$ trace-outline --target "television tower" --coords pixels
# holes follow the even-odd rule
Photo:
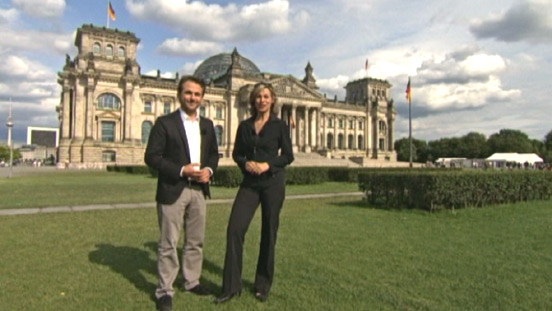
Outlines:
[[[12,137],[11,137],[13,125],[11,111],[12,106],[11,103],[11,99],[10,97],[10,101],[8,119],[6,126],[8,127],[7,146],[10,150],[10,157],[9,164],[10,168],[8,176],[8,178],[11,178],[12,174],[13,162],[13,154]]]

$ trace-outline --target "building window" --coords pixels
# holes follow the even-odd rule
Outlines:
[[[215,133],[218,146],[222,146],[223,142],[223,130],[222,126],[218,125],[213,129],[215,129]]]
[[[385,139],[381,138],[380,140],[379,138],[379,148],[380,150],[384,150],[385,148]]]
[[[97,106],[99,109],[110,110],[119,110],[120,106],[120,102],[119,98],[115,95],[111,93],[106,93],[99,96],[97,102]]]
[[[344,127],[343,120],[341,119],[339,119],[338,124],[339,128],[342,129]]]
[[[364,148],[363,136],[361,135],[359,135],[358,138],[357,148],[361,150],[365,149]]]
[[[97,42],[93,44],[93,54],[97,55],[101,54],[101,45]]]
[[[343,134],[339,134],[338,137],[338,149],[344,149],[344,138]]]
[[[121,58],[125,58],[125,48],[121,46],[118,49],[118,57]]]
[[[359,121],[358,127],[359,125],[359,130],[363,130],[363,122],[361,121]]]
[[[143,145],[147,144],[152,126],[152,123],[149,121],[144,121],[142,124],[142,136],[141,140]]]
[[[328,128],[332,128],[333,126],[333,120],[330,116],[330,118],[328,118]]]
[[[328,132],[327,139],[327,149],[332,149],[333,147],[333,134],[329,133]]]
[[[101,141],[104,142],[114,142],[115,138],[115,122],[109,121],[102,121],[101,124],[101,130],[102,136]]]
[[[102,161],[105,162],[116,162],[116,152],[114,151],[103,151],[102,154]]]
[[[222,109],[221,107],[217,107],[216,110],[216,115],[215,119],[222,119]]]
[[[206,112],[205,106],[200,106],[199,109],[199,113],[200,117],[205,117],[205,110]]]
[[[386,125],[384,121],[379,121],[379,128],[380,132],[385,132],[386,130]]]
[[[113,56],[113,49],[112,45],[107,45],[106,48],[106,55],[109,56]]]
[[[148,100],[144,104],[144,112],[147,113],[152,113],[152,102]]]
[[[348,143],[347,147],[348,149],[352,149],[354,148],[353,143],[354,145],[354,136],[352,135],[348,135]]]
[[[166,115],[170,113],[171,111],[171,103],[169,102],[164,102],[164,107],[163,112],[164,110],[164,115]]]
[[[348,123],[348,127],[349,129],[353,129],[354,125],[354,122],[351,120],[349,120]]]

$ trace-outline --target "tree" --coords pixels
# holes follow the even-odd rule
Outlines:
[[[428,159],[428,149],[427,144],[425,141],[412,138],[412,161],[414,162],[425,163]],[[402,138],[395,141],[394,146],[395,150],[397,154],[397,160],[406,162],[410,161],[410,143],[409,138]]]
[[[491,154],[499,152],[506,153],[510,152],[525,153],[533,153],[537,152],[532,142],[529,138],[528,135],[518,130],[508,129],[503,129],[496,133],[491,135],[488,140],[488,144],[489,150]]]
[[[544,142],[544,146],[547,151],[552,151],[552,130],[550,131],[549,131],[545,137]]]
[[[490,156],[489,149],[487,145],[487,140],[485,135],[480,133],[475,132],[471,132],[460,138],[460,144],[458,147],[459,149],[457,153],[463,156],[460,156],[471,159],[482,158],[486,158]]]
[[[9,162],[10,156],[10,148],[4,145],[0,145],[0,161]],[[12,154],[14,162],[17,159],[21,158],[21,154],[18,149],[13,149],[13,154]]]

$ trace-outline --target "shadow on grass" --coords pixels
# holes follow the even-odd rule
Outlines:
[[[204,257],[203,262],[203,270],[207,271],[220,277],[220,280],[222,280],[223,271],[221,267],[217,265],[208,259]],[[202,276],[200,278],[200,283],[208,289],[213,293],[217,293],[220,292],[220,286],[216,283]],[[157,255],[157,242],[148,242],[144,244],[144,245],[151,250]],[[183,284],[182,277],[181,273],[179,273],[175,282],[177,284]],[[179,259],[181,259],[182,249],[178,248]]]
[[[138,248],[123,246],[116,246],[109,244],[96,244],[97,249],[89,253],[89,260],[94,263],[107,266],[113,271],[123,276],[138,289],[148,294],[151,300],[155,301],[154,293],[156,288],[156,284],[147,281],[143,274],[146,273],[156,275],[156,261],[151,259],[149,252]]]

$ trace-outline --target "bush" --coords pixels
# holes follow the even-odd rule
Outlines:
[[[444,209],[452,209],[466,207],[477,207],[531,200],[549,200],[552,195],[552,173],[543,171],[436,171],[413,170],[409,171],[384,172],[368,174],[360,174],[359,179],[359,186],[361,190],[366,192],[368,202],[396,208],[419,208],[429,210]]]

